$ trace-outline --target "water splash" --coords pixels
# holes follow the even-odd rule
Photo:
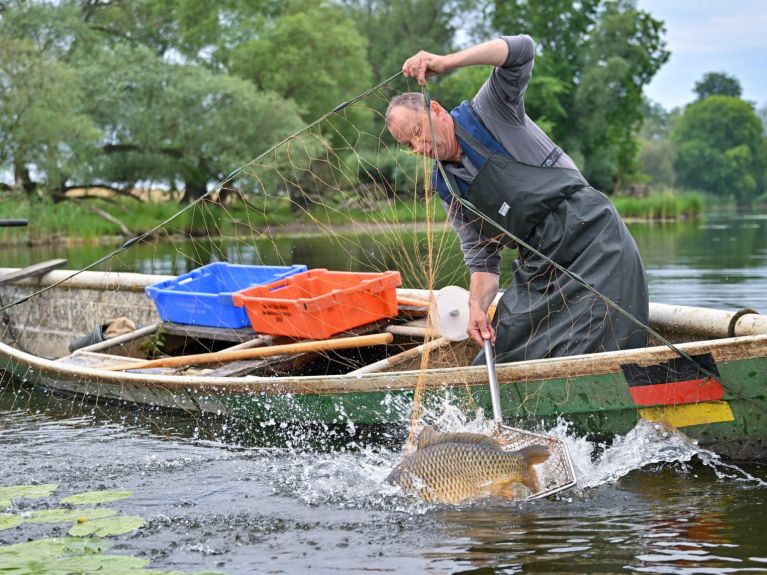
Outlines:
[[[369,445],[353,451],[322,453],[302,453],[300,457],[289,457],[280,464],[278,490],[296,497],[312,506],[329,504],[342,508],[377,508],[422,513],[428,506],[412,495],[405,494],[385,481],[390,471],[414,447],[406,445],[390,449]],[[655,464],[688,464],[694,460],[712,468],[719,480],[735,480],[752,486],[767,487],[767,483],[732,464],[724,462],[714,453],[699,446],[696,441],[670,426],[641,419],[635,427],[609,444],[599,443],[577,435],[564,420],[551,429],[541,430],[562,440],[568,447],[579,483],[574,491],[561,494],[578,495],[585,490],[616,482],[633,471]],[[472,419],[446,396],[432,403],[424,413],[425,421],[442,431],[490,433],[494,425],[479,409]]]
[[[567,445],[576,473],[579,490],[597,487],[604,484],[614,483],[632,471],[637,470],[649,465],[661,463],[688,463],[694,459],[711,468],[719,479],[731,479],[748,482],[754,486],[767,487],[767,483],[749,474],[735,465],[725,462],[715,453],[699,446],[697,442],[670,425],[641,419],[626,435],[616,437],[610,446],[590,441],[571,432],[567,423],[562,421],[547,432],[562,440]]]

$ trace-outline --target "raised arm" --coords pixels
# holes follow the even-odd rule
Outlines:
[[[499,38],[478,44],[457,52],[443,56],[421,51],[406,60],[401,70],[405,76],[416,78],[420,85],[424,86],[427,78],[452,70],[473,65],[490,65],[498,67],[503,66],[507,61],[509,50],[507,43],[503,39]]]

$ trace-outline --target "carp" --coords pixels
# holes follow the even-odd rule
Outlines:
[[[430,502],[457,503],[493,496],[516,500],[524,498],[539,491],[537,476],[532,466],[545,462],[551,453],[549,447],[544,445],[532,445],[516,451],[505,451],[500,442],[491,436],[466,432],[450,433],[438,432],[427,425],[419,435],[416,451],[402,460],[386,479],[388,483],[399,486],[406,491],[415,491],[425,500]]]

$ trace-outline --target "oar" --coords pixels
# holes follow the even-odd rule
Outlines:
[[[29,225],[27,219],[0,219],[0,227],[21,227]]]
[[[35,264],[0,275],[0,284],[15,282],[28,278],[41,276],[51,271],[67,264],[67,259],[54,259]]]
[[[318,341],[312,341],[259,348],[234,350],[165,358],[136,363],[119,364],[100,368],[105,370],[116,371],[142,369],[160,367],[174,367],[215,363],[297,353],[326,351],[378,345],[385,345],[393,342],[393,334],[384,333]]]

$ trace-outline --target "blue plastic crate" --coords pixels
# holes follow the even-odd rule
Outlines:
[[[305,265],[281,266],[272,267],[268,266],[237,265],[225,263],[212,263],[193,270],[174,279],[154,284],[145,288],[145,292],[154,302],[162,320],[177,323],[226,328],[240,328],[248,326],[249,322],[245,308],[234,307],[232,303],[232,293],[254,286],[273,282],[307,270]]]

